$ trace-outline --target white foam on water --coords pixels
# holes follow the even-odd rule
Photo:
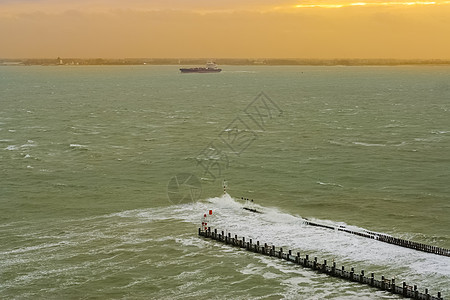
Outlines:
[[[244,205],[227,194],[220,197],[216,197],[191,205],[190,210],[186,207],[181,211],[173,210],[179,219],[200,225],[201,215],[213,209],[213,216],[208,216],[208,226],[240,237],[244,236],[247,241],[251,238],[256,242],[272,244],[287,250],[300,251],[302,256],[306,254],[314,255],[321,259],[335,260],[339,264],[351,267],[350,263],[359,265],[366,270],[366,274],[372,269],[385,269],[383,273],[377,275],[398,276],[412,285],[411,279],[418,280],[414,283],[424,287],[428,286],[430,282],[442,280],[450,281],[450,258],[389,244],[339,231],[305,225],[302,217],[289,214],[274,208],[262,207],[255,204],[255,209],[264,212],[261,214],[253,213],[242,209]],[[342,226],[353,231],[364,232],[371,229],[362,228],[328,220],[315,220],[316,222],[336,227]]]
[[[20,148],[24,148],[35,147],[37,144],[32,140],[28,140],[27,143],[24,144],[20,146]]]
[[[87,145],[77,144],[70,144],[69,147],[73,149],[88,150],[88,146]]]
[[[384,147],[387,145],[383,144],[375,144],[360,142],[353,142],[353,144],[358,145],[370,147]]]
[[[40,263],[43,268],[42,272],[31,272],[7,281],[7,285],[12,287],[49,277],[63,277],[62,283],[68,283],[75,278],[85,279],[85,270],[96,270],[90,276],[97,279],[109,276],[113,272],[123,272],[123,264],[135,269],[136,263],[129,260],[135,257],[141,266],[144,260],[151,268],[177,268],[184,263],[186,269],[173,277],[182,283],[176,287],[170,298],[181,298],[184,288],[207,298],[208,290],[196,285],[189,286],[189,282],[196,279],[200,267],[205,275],[224,264],[234,266],[236,272],[247,276],[252,280],[266,280],[278,282],[282,288],[273,290],[275,298],[294,299],[308,295],[310,299],[325,297],[336,299],[342,294],[344,299],[357,299],[357,293],[368,299],[374,299],[387,295],[374,293],[368,288],[354,288],[357,284],[325,279],[326,276],[285,261],[246,252],[224,244],[197,237],[195,228],[201,225],[203,215],[207,213],[208,225],[240,237],[245,236],[247,241],[251,238],[256,242],[272,244],[285,250],[301,251],[302,258],[306,254],[330,261],[334,259],[338,265],[346,265],[347,270],[353,266],[359,271],[363,267],[368,275],[374,268],[377,278],[383,275],[394,276],[411,284],[418,284],[420,288],[429,287],[434,295],[436,291],[433,286],[437,282],[448,282],[450,277],[449,258],[416,251],[345,233],[306,225],[302,217],[284,212],[275,207],[264,207],[255,203],[254,208],[264,213],[253,213],[243,209],[245,204],[227,194],[197,202],[156,208],[130,210],[94,217],[69,219],[58,225],[64,232],[46,229],[30,232],[28,237],[39,236],[39,242],[32,246],[6,250],[0,254],[6,258],[1,265],[10,268]],[[161,245],[182,253],[178,260],[169,260],[151,256]],[[316,222],[333,226],[344,226],[348,229],[363,232],[362,228],[328,220],[316,220]],[[73,270],[71,265],[62,267],[54,263],[63,260],[81,260],[81,268]],[[178,224],[190,230],[179,229],[180,234],[173,234],[172,228]],[[163,287],[165,283],[157,280],[156,285]],[[203,279],[214,283],[210,276]],[[169,253],[157,253],[164,258]],[[238,278],[235,283],[243,282],[243,278]],[[172,233],[165,236],[165,228]],[[160,233],[155,237],[151,232]],[[244,260],[244,265],[237,264]],[[230,297],[236,295],[231,292]]]
[[[432,131],[431,133],[436,134],[445,134],[450,133],[450,131],[446,130],[434,130],[436,131]]]
[[[342,185],[335,183],[329,183],[325,182],[317,181],[317,184],[327,186],[343,187]]]
[[[305,225],[305,221],[302,217],[283,212],[276,208],[263,207],[254,203],[254,208],[264,213],[259,214],[243,210],[244,204],[232,198],[228,193],[219,197],[208,198],[204,201],[149,210],[140,210],[126,211],[109,215],[130,218],[137,218],[144,222],[162,221],[169,219],[187,222],[200,227],[203,215],[207,215],[208,226],[240,237],[244,236],[246,240],[253,239],[253,242],[267,243],[287,250],[300,251],[302,255],[306,254],[315,255],[322,259],[334,260],[338,263],[344,264],[353,263],[366,267],[366,274],[371,268],[384,269],[388,272],[407,277],[415,277],[418,273],[423,280],[428,276],[450,279],[450,258],[397,246],[335,230]],[[371,229],[362,228],[328,220],[311,220],[319,223],[337,227],[343,227],[353,231],[364,232]],[[175,240],[184,245],[193,245],[196,241],[188,238],[170,236],[166,240]],[[224,249],[234,250],[224,245]],[[209,216],[209,210],[212,210],[213,214]]]
[[[17,150],[20,148],[16,145],[10,145],[5,148],[4,149],[4,150],[15,151],[13,150]]]
[[[51,248],[56,247],[67,246],[71,243],[64,241],[57,243],[50,243],[48,244],[46,243],[34,246],[24,247],[7,251],[1,252],[0,251],[0,255],[15,254],[29,252],[34,251]]]

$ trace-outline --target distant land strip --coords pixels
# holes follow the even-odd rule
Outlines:
[[[450,65],[450,59],[298,59],[294,58],[290,59],[276,59],[278,58],[258,59],[219,58],[212,60],[219,65],[257,65],[280,66],[294,66],[298,65],[309,66],[387,66],[410,65]],[[16,59],[4,59],[0,58],[0,66],[24,66],[43,65],[47,66],[56,65],[178,65],[182,66],[203,65],[212,59],[200,58],[131,58],[117,59],[95,58],[59,58],[38,58]]]

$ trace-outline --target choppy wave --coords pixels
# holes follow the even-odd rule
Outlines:
[[[72,149],[83,150],[87,150],[89,149],[87,145],[78,144],[72,143],[74,144],[70,144],[69,147]]]
[[[111,214],[82,218],[67,219],[49,223],[47,227],[33,227],[26,222],[0,228],[6,236],[13,234],[27,242],[15,247],[6,242],[0,249],[2,259],[0,267],[8,275],[0,285],[0,292],[6,295],[12,295],[24,285],[40,286],[41,293],[63,295],[75,288],[95,293],[99,283],[109,286],[109,277],[116,277],[119,282],[113,287],[118,293],[137,296],[149,286],[155,287],[147,296],[156,299],[182,299],[186,292],[201,298],[211,298],[211,288],[217,292],[221,291],[228,297],[239,299],[293,298],[301,299],[302,295],[308,295],[307,299],[321,299],[325,297],[348,299],[362,297],[376,300],[379,296],[395,298],[379,292],[374,293],[367,287],[357,287],[353,284],[329,279],[324,276],[289,263],[261,256],[197,237],[197,228],[201,223],[203,214],[212,210],[212,215],[208,217],[208,223],[214,228],[296,251],[323,259],[334,260],[339,264],[375,272],[378,277],[382,275],[389,276],[436,291],[449,292],[446,282],[450,281],[450,258],[419,252],[340,232],[305,225],[303,217],[283,212],[276,208],[253,205],[263,214],[255,214],[242,209],[245,204],[227,194],[220,197],[210,198],[202,201],[157,208],[129,210]],[[366,229],[328,220],[321,221],[336,226],[345,226],[352,230],[361,231]],[[49,279],[59,282],[56,286],[48,288]],[[40,296],[39,292],[33,291],[28,296]],[[227,289],[226,285],[233,285],[233,293]],[[167,286],[171,286],[170,294],[165,293]],[[14,275],[15,270],[23,270]]]

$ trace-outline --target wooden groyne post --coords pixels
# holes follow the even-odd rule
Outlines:
[[[248,251],[274,257],[285,260],[304,267],[309,268],[321,273],[346,280],[368,285],[372,287],[392,293],[404,296],[402,297],[423,300],[443,300],[441,292],[437,292],[437,296],[432,296],[428,293],[428,289],[425,289],[425,292],[419,292],[417,285],[411,286],[404,282],[400,285],[396,283],[395,279],[388,280],[383,275],[380,280],[375,279],[374,273],[371,273],[369,277],[365,276],[365,271],[361,270],[358,274],[353,267],[350,271],[346,271],[344,265],[340,269],[336,267],[335,261],[331,266],[327,264],[327,259],[321,263],[316,256],[313,260],[309,260],[309,255],[306,255],[302,258],[299,251],[294,256],[292,250],[284,251],[283,248],[278,248],[273,245],[263,244],[258,241],[255,244],[252,239],[247,239],[243,237],[239,239],[237,235],[232,236],[229,232],[226,236],[222,230],[220,234],[215,228],[213,232],[209,226],[207,230],[198,229],[199,236],[212,239],[219,242],[244,249]]]

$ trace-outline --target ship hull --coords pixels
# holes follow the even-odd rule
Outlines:
[[[181,73],[217,73],[222,71],[222,69],[214,68],[215,69],[209,68],[182,68],[180,69]]]

